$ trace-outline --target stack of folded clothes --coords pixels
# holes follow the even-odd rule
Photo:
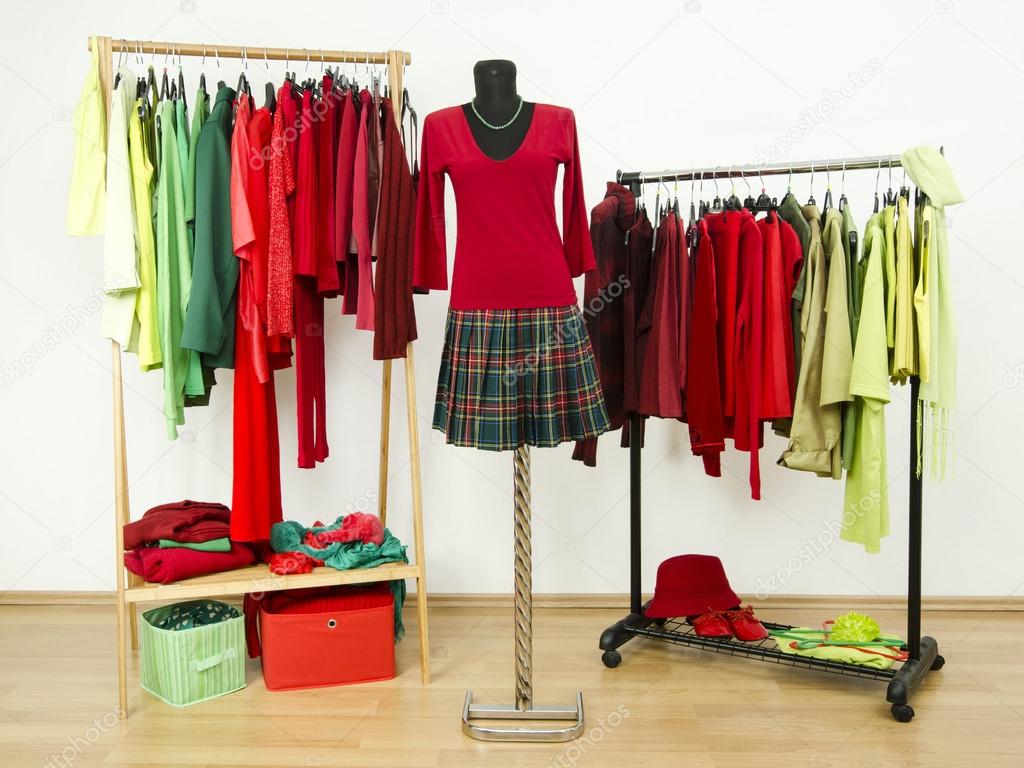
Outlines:
[[[250,565],[256,560],[255,552],[248,544],[229,541],[230,509],[223,504],[185,500],[155,507],[147,511],[142,518],[124,526],[125,568],[151,583],[168,583],[201,575],[231,570]]]

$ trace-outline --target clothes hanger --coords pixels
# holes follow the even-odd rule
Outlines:
[[[243,67],[239,77],[236,89],[236,99],[240,99],[244,95],[250,95],[250,90],[247,75],[248,62],[247,53],[247,48],[243,46],[241,50]]]
[[[203,49],[203,54],[201,64],[201,71],[199,81],[199,89],[205,99],[207,92],[205,69],[206,57],[207,53],[205,43]]]
[[[747,195],[743,202],[742,207],[752,212],[756,205],[756,201],[753,197],[752,192],[752,188],[745,173],[741,172],[741,179],[747,187],[748,190]]]
[[[885,196],[886,204],[892,206],[895,202],[896,198],[892,188],[892,164],[890,159],[888,166],[888,188]]]
[[[762,173],[760,168],[758,168],[758,175],[761,182],[761,191],[751,210],[753,212],[758,212],[773,213],[777,208],[777,202],[775,198],[769,197],[766,193],[766,188]]]
[[[265,66],[267,73],[267,81],[265,85],[265,99],[264,108],[268,110],[272,115],[276,108],[276,94],[268,59],[266,47],[264,53]]]
[[[715,186],[715,196],[710,209],[711,212],[721,212],[723,209],[723,202],[720,196],[717,177],[718,167],[716,166],[713,172],[712,179]]]
[[[879,182],[880,176],[881,164],[881,160],[879,160],[877,169],[876,174],[876,180],[874,198],[874,205],[873,212],[877,214],[880,208],[880,199],[878,189]]]
[[[735,182],[732,175],[733,169],[731,165],[727,176],[730,181],[730,195],[724,203],[726,210],[739,210],[743,205],[735,193]]]
[[[906,170],[904,166],[903,171],[903,179],[899,194],[902,197],[909,202],[909,188],[906,181]]]
[[[826,192],[823,204],[822,215],[832,207],[832,199],[830,175],[830,161],[826,161]]]
[[[170,95],[169,79],[168,72],[167,63],[169,55],[169,49],[165,54],[165,59],[162,71],[160,90],[160,99],[163,100],[167,99]]]
[[[118,54],[117,62],[115,68],[115,76],[112,88],[116,90],[120,82],[121,77],[120,70],[122,66],[124,57],[124,46],[123,43]]]
[[[838,207],[840,212],[844,212],[848,202],[845,192],[845,181],[846,161],[844,160],[842,165],[841,186],[841,193]]]
[[[704,174],[702,169],[700,175],[700,182],[699,184],[698,195],[700,199],[699,204],[699,218],[703,219],[709,208],[707,201],[703,197],[703,190]]]
[[[219,50],[215,45],[214,50],[218,73],[218,80],[217,84],[218,90],[222,89],[226,86],[226,82],[222,78],[224,77],[221,73],[221,63],[219,57]]]
[[[816,205],[816,203],[813,192],[814,174],[814,165],[812,161],[811,165],[810,176],[810,195],[808,200],[807,205]]]
[[[185,84],[183,72],[183,68],[181,46],[179,45],[177,49],[178,57],[178,70],[177,85],[178,97],[182,102],[187,110],[187,105]]]

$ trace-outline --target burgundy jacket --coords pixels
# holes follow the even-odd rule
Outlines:
[[[634,303],[627,298],[632,292],[627,235],[636,222],[637,212],[635,197],[629,189],[615,182],[608,182],[605,198],[594,207],[591,213],[590,232],[597,268],[586,273],[583,312],[595,358],[612,430],[622,427],[626,420],[625,393],[626,379],[634,380],[635,376],[627,376],[627,358],[632,352],[632,328],[635,324],[635,311],[627,320],[627,309]],[[596,466],[597,438],[577,441],[572,459],[582,461],[588,466]]]
[[[374,359],[405,358],[407,344],[417,338],[417,334],[412,297],[414,236],[416,192],[399,129],[395,121],[391,100],[385,97],[382,101],[382,123],[383,155],[380,173],[380,195],[377,224],[377,263],[375,285]]]

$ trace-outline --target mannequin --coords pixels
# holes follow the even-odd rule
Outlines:
[[[511,119],[519,107],[519,97],[516,86],[517,69],[513,61],[505,60],[486,60],[477,62],[474,68],[475,97],[474,101],[476,108],[486,121],[494,125],[503,125]],[[461,105],[475,140],[482,152],[492,159],[500,161],[511,157],[523,143],[533,118],[534,103],[524,101],[518,116],[512,124],[501,130],[495,130],[482,123],[473,110],[473,102]]]

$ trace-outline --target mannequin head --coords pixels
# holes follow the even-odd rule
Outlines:
[[[518,102],[518,95],[516,85],[517,68],[513,61],[496,59],[477,62],[474,67],[474,81],[477,101],[478,105],[490,107],[499,107]]]

